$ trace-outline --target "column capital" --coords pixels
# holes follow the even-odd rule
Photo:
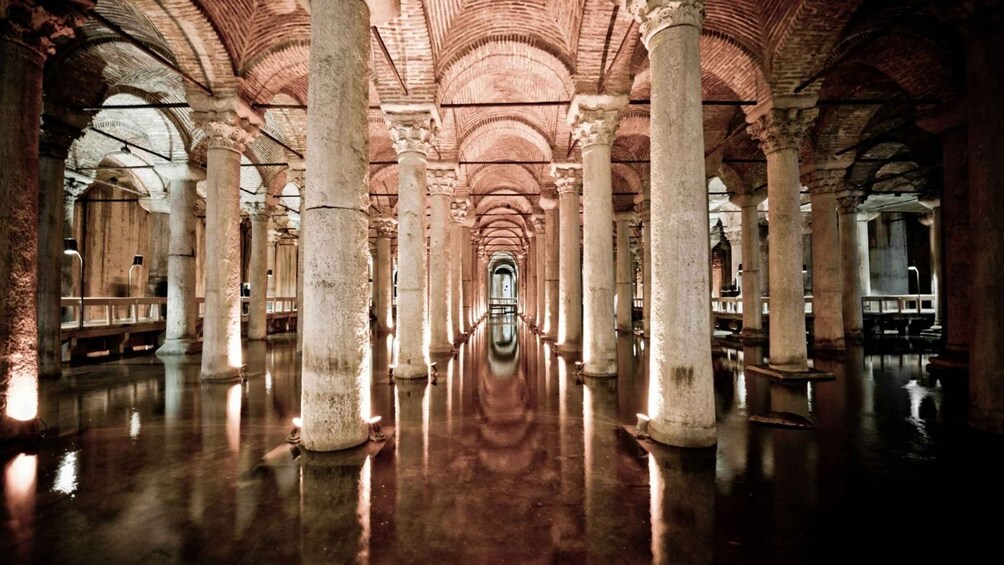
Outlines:
[[[274,211],[272,207],[263,202],[252,202],[247,208],[248,215],[252,221],[268,221],[271,217]]]
[[[638,215],[640,221],[644,224],[650,223],[651,217],[651,200],[643,194],[638,194],[634,199],[635,207],[635,211]]]
[[[539,235],[540,234],[544,234],[546,230],[546,226],[545,221],[542,215],[534,215],[531,221],[535,232]]]
[[[742,192],[736,192],[729,197],[729,201],[733,204],[741,208],[753,206],[757,206],[766,199],[766,194],[761,191],[754,192],[752,191],[744,191]]]
[[[461,199],[455,198],[451,201],[450,210],[451,218],[453,222],[462,225],[467,225],[469,219],[474,219],[469,217],[470,205],[470,201],[466,199]]]
[[[837,206],[839,214],[843,215],[848,214],[853,214],[857,212],[858,208],[865,200],[866,196],[863,191],[853,190],[844,190],[836,193],[837,199]],[[870,221],[870,218],[864,221]]]
[[[440,115],[437,107],[433,104],[385,104],[380,107],[383,110],[393,146],[399,157],[407,152],[413,152],[428,156],[432,151],[432,146],[441,123]]]
[[[611,146],[615,139],[620,119],[620,111],[627,106],[629,100],[627,95],[577,95],[573,98],[568,115],[568,122],[572,129],[573,135],[583,148],[595,145],[604,145]]]
[[[62,159],[66,159],[71,146],[83,133],[83,128],[55,119],[47,119],[47,116],[43,116],[43,123],[40,131],[39,150],[40,155]]]
[[[154,168],[157,174],[165,180],[169,182],[175,181],[182,182],[199,182],[206,179],[206,170],[189,162],[179,163],[155,164]]]
[[[582,165],[574,163],[555,163],[551,165],[551,173],[555,180],[556,190],[559,195],[570,193],[581,194],[582,182]]]
[[[191,115],[196,127],[202,130],[208,138],[208,146],[212,149],[222,149],[243,153],[249,144],[257,138],[264,123],[262,116],[237,96],[211,97],[201,92],[190,94],[188,100],[192,110]]]
[[[822,168],[815,168],[814,170],[803,172],[801,179],[803,184],[809,188],[811,194],[834,194],[843,190],[845,185],[846,168],[834,168],[830,169]]]
[[[558,207],[558,201],[557,197],[558,193],[554,187],[550,186],[542,186],[540,192],[540,196],[538,200],[538,205],[543,211],[553,210]]]
[[[457,181],[457,164],[445,162],[434,162],[429,164],[427,171],[427,178],[429,194],[434,195],[438,195],[453,196]]]
[[[396,219],[388,217],[371,218],[371,224],[376,231],[378,237],[383,238],[395,238],[397,235],[397,223]]]
[[[941,206],[941,198],[935,195],[923,195],[918,199],[918,203],[930,210],[933,210]]]
[[[291,182],[297,185],[303,193],[306,182],[306,161],[302,159],[290,159],[287,164],[287,182]]]
[[[56,52],[55,40],[64,37],[73,37],[76,28],[83,24],[89,13],[96,6],[96,0],[65,0],[57,2],[50,2],[42,0],[2,0],[0,4],[0,37],[21,45],[36,52],[43,58]]]
[[[742,232],[741,228],[739,229],[728,229],[723,232],[726,239],[732,246],[741,245],[742,237]]]
[[[639,29],[642,40],[647,48],[652,38],[659,32],[670,27],[689,25],[702,30],[705,13],[705,2],[701,0],[623,0],[629,13],[641,24]]]
[[[746,120],[749,125],[747,129],[752,138],[758,141],[762,151],[766,155],[785,149],[799,149],[804,136],[818,115],[818,109],[814,107],[817,97],[813,95],[799,95],[797,96],[774,97],[762,102],[747,114]]]
[[[636,225],[639,221],[639,215],[635,211],[631,210],[627,210],[625,211],[615,212],[614,217],[617,222],[629,222]]]

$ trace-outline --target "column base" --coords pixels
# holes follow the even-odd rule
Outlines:
[[[540,333],[540,338],[544,341],[552,342],[556,342],[557,341],[556,336],[548,335],[544,333]]]
[[[748,418],[749,422],[766,426],[779,428],[809,430],[815,428],[815,423],[807,418],[801,415],[788,412],[778,412],[772,411],[764,414],[752,415]]]
[[[592,364],[588,363],[584,364],[583,371],[583,375],[587,377],[602,378],[617,377],[617,372],[616,361],[609,363],[596,363]]]
[[[456,350],[452,344],[442,344],[429,347],[429,353],[430,357],[448,358],[455,354]]]
[[[42,427],[41,420],[37,417],[30,420],[24,421],[14,419],[3,415],[0,419],[0,447],[9,444],[34,444],[40,441],[42,436]]]
[[[997,434],[1004,434],[1004,411],[989,409],[985,409],[970,405],[968,412],[967,424],[972,428],[986,432]]]
[[[648,430],[649,435],[652,440],[664,445],[687,448],[706,448],[715,446],[717,442],[716,429],[714,425],[710,427],[700,427],[678,422],[659,423],[654,420],[649,423]]]
[[[740,332],[739,336],[741,341],[744,345],[765,345],[768,340],[767,335],[760,329],[743,328]]]
[[[394,367],[392,375],[395,380],[406,380],[427,379],[429,375],[429,369],[427,365],[423,364],[402,364]]]
[[[582,352],[582,348],[580,343],[572,342],[567,342],[563,343],[557,344],[556,343],[555,352],[561,355],[570,354],[577,354]]]
[[[207,371],[203,370],[201,377],[202,382],[209,384],[224,384],[235,383],[243,381],[243,368],[226,368],[228,369],[215,371]]]
[[[859,329],[851,330],[845,332],[844,340],[846,345],[862,345],[865,341],[865,336],[864,331]]]
[[[200,353],[202,350],[202,341],[195,339],[172,339],[166,341],[161,347],[157,349],[156,354],[159,357],[180,356]]]
[[[793,370],[777,368],[767,365],[747,365],[746,370],[761,377],[765,377],[780,383],[795,383],[821,381],[829,381],[835,379],[835,374],[811,368],[801,370]]]
[[[819,352],[841,352],[846,349],[845,340],[844,338],[837,338],[835,339],[818,339],[813,342],[813,350]]]

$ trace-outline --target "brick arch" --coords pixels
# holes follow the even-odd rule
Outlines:
[[[258,102],[271,99],[298,82],[300,77],[307,76],[309,63],[309,38],[294,38],[265,46],[242,65],[240,76],[242,80],[242,91],[250,102]]]
[[[768,51],[771,55],[767,62],[770,93],[789,94],[802,82],[824,67],[829,53],[837,43],[845,26],[862,0],[846,0],[839,2],[828,0],[796,0],[781,10],[775,11],[775,18],[767,22],[770,38]],[[809,92],[820,89],[817,83],[808,87]]]
[[[529,120],[514,116],[490,118],[474,124],[461,134],[458,153],[463,157],[488,160],[486,153],[502,145],[505,149],[508,145],[515,151],[510,160],[551,160],[551,149],[547,135],[540,127]]]
[[[473,171],[469,170],[467,176],[469,185],[473,193],[489,192],[499,186],[507,186],[523,194],[532,194],[539,188],[539,178],[526,166],[514,166],[486,165],[477,167]]]
[[[189,112],[170,109],[132,111],[126,115],[139,122],[144,126],[161,127],[167,132],[169,144],[160,146],[160,150],[173,158],[186,157],[192,140],[192,132],[193,126]],[[156,103],[161,101],[156,94],[127,85],[122,85],[108,90],[107,97],[102,104],[128,103],[148,103]],[[157,119],[150,120],[155,115]]]
[[[747,192],[752,188],[738,169],[728,164],[721,164],[718,173],[718,177],[726,187],[729,193],[743,193]]]
[[[455,51],[452,57],[444,59],[436,74],[439,85],[439,100],[449,102],[491,102],[524,97],[526,92],[541,91],[541,96],[547,99],[563,100],[569,98],[574,92],[570,59],[547,42],[537,37],[511,33],[502,35],[492,35],[479,38],[468,46]]]
[[[370,196],[370,199],[378,208],[385,207],[392,210],[396,205],[397,199],[397,191],[399,184],[399,171],[397,165],[386,165],[376,169],[371,169],[371,173],[369,181],[370,192],[375,194]]]
[[[833,106],[825,108],[815,123],[813,132],[814,148],[817,157],[826,158],[845,148],[858,143],[871,122],[881,107],[873,105],[859,105],[857,106]],[[892,99],[904,94],[898,84],[876,69],[862,64],[848,64],[827,77],[822,90],[823,95],[834,98],[888,98]]]
[[[641,193],[642,189],[642,179],[638,170],[632,165],[615,163],[611,165],[611,169],[615,190],[617,185],[622,183],[631,191],[637,193]]]

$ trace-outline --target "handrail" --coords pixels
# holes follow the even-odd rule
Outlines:
[[[167,297],[88,297],[83,298],[84,324],[80,323],[81,298],[77,297],[61,297],[61,306],[64,310],[62,326],[65,330],[81,327],[88,328],[158,322],[164,320],[163,310],[167,303]],[[266,302],[266,314],[294,313],[298,310],[296,297],[267,297]],[[196,299],[198,316],[203,317],[205,299],[201,297]],[[249,304],[251,299],[242,296],[242,304]]]

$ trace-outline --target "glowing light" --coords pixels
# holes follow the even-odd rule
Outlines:
[[[651,535],[651,549],[654,563],[664,563],[663,548],[663,543],[667,526],[663,519],[663,478],[657,462],[652,454],[648,454],[648,460],[650,487],[650,521],[652,530]]]
[[[77,490],[77,454],[80,452],[68,452],[63,457],[58,468],[53,488],[54,492],[71,495]]]
[[[360,481],[359,496],[357,506],[357,514],[360,524],[360,537],[359,550],[356,561],[360,563],[369,563],[371,528],[371,511],[372,473],[370,457],[367,457],[360,472]]]
[[[130,415],[129,428],[129,434],[130,438],[135,439],[140,435],[141,426],[140,415],[138,411],[134,409]]]
[[[296,428],[302,428],[303,425],[303,421],[301,417],[294,417],[292,420],[292,425]]]
[[[6,504],[8,517],[5,521],[6,531],[15,540],[14,547],[24,547],[29,544],[34,536],[33,526],[34,522],[33,517],[36,494],[37,468],[37,456],[22,453],[8,463],[4,473],[4,484],[3,491]]]
[[[270,372],[266,369],[265,376],[265,389],[267,394],[270,394],[272,390],[273,384],[272,376]]]
[[[239,450],[240,440],[240,424],[242,401],[242,389],[240,384],[236,384],[228,389],[227,393],[226,416],[226,430],[229,447],[234,451]]]
[[[742,410],[746,410],[747,390],[744,371],[740,371],[737,380],[737,384],[738,408]]]
[[[10,365],[19,368],[11,373],[10,382],[7,393],[6,415],[14,420],[27,421],[34,419],[37,415],[38,409],[38,395],[37,366],[20,353],[11,355]],[[31,351],[31,357],[35,357],[35,352]]]
[[[369,425],[374,425],[378,424],[382,421],[382,417],[380,416],[376,416],[369,418],[367,421]],[[296,420],[298,419],[294,419],[294,421]]]

